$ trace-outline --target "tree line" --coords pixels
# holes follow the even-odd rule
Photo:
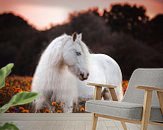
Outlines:
[[[0,60],[0,66],[3,66],[8,63],[11,62],[15,63],[15,68],[13,73],[16,75],[27,75],[32,76],[39,60],[41,54],[45,48],[53,39],[64,33],[71,34],[74,32],[83,33],[83,40],[87,45],[93,53],[104,53],[110,56],[116,60],[121,67],[124,79],[128,79],[135,68],[140,68],[163,67],[163,38],[161,34],[163,34],[163,14],[159,14],[151,19],[147,16],[145,7],[141,6],[132,5],[126,4],[113,4],[110,10],[106,9],[103,10],[103,13],[99,12],[98,8],[93,8],[86,11],[79,12],[75,12],[69,15],[69,22],[65,23],[61,25],[53,26],[50,29],[42,31],[39,31],[32,26],[28,24],[28,22],[22,18],[11,13],[7,13],[0,15]]]

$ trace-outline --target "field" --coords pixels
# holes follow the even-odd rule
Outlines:
[[[0,90],[0,106],[1,106],[9,101],[12,97],[14,95],[19,92],[26,91],[30,91],[31,89],[31,87],[32,77],[28,77],[12,76],[13,77],[8,77],[6,80],[6,86],[1,89]],[[10,113],[27,113],[32,112],[31,109],[31,104],[27,104],[27,105],[12,107],[6,112]],[[63,108],[64,104],[63,102],[51,102],[51,106],[53,106],[54,110],[53,112],[62,113],[63,111],[62,106]],[[85,112],[85,103],[87,99],[79,99],[79,105],[77,111],[78,112]],[[123,84],[122,84],[124,92],[125,92],[128,84],[128,81],[123,81]],[[40,111],[40,112],[45,113],[49,113],[50,111],[49,109],[45,108]]]

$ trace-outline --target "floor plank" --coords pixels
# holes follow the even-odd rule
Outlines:
[[[21,130],[91,130],[91,126],[92,114],[90,113],[60,113],[62,114],[55,113],[51,114],[47,113],[16,113],[5,113],[1,115],[0,116],[0,124],[2,124],[6,122],[12,122],[17,125],[20,129]],[[101,118],[100,117],[97,126],[97,130],[123,130],[121,125],[117,122],[112,120]]]

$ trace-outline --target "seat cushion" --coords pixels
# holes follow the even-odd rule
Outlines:
[[[111,101],[95,100],[91,100],[86,102],[86,111],[89,112],[94,112],[94,113],[106,115],[111,116],[123,118],[127,119],[136,120],[141,120],[142,116],[143,106],[142,104],[131,103],[125,102]],[[149,120],[159,122],[163,122],[163,117],[161,113],[160,108],[156,107],[152,107],[151,115],[151,119]]]

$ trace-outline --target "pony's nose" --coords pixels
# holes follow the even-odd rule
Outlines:
[[[84,73],[80,73],[81,78],[83,79],[84,77]]]
[[[80,73],[80,76],[82,80],[84,80],[88,79],[89,73],[85,73],[84,75],[84,73]]]
[[[87,73],[87,79],[89,77],[89,73]]]

